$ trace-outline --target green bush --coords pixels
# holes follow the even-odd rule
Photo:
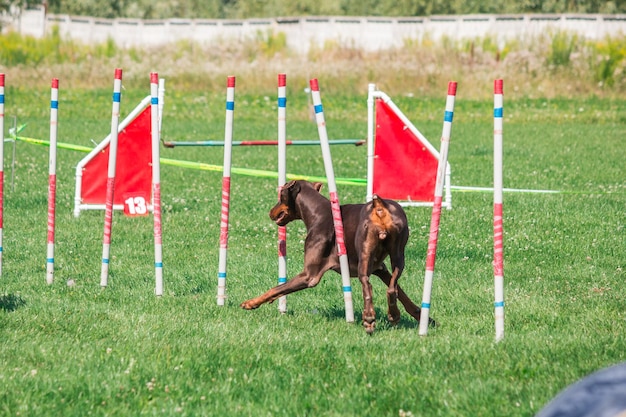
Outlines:
[[[565,66],[570,64],[570,59],[571,55],[575,50],[579,43],[578,35],[565,31],[558,31],[551,36],[551,42],[550,47],[546,61],[548,65],[552,67]]]
[[[306,56],[307,63],[321,63],[324,70],[344,80],[341,87],[348,88],[351,84],[358,92],[369,82],[387,79],[386,87],[405,91],[407,85],[418,85],[422,94],[451,76],[471,86],[495,70],[499,72],[499,77],[515,77],[520,92],[531,95],[531,90],[567,91],[592,94],[619,94],[625,90],[626,37],[622,35],[611,36],[597,41],[589,41],[569,32],[553,32],[534,38],[520,40],[510,39],[503,43],[497,41],[495,35],[460,41],[447,37],[436,39],[426,32],[421,38],[404,38],[402,47],[375,51],[365,51],[348,43],[332,40],[322,45],[311,44]],[[257,31],[255,36],[243,42],[227,41],[209,45],[189,40],[182,40],[157,47],[141,47],[121,48],[111,38],[99,44],[88,44],[62,37],[57,26],[47,36],[40,39],[11,32],[0,36],[0,65],[5,68],[20,67],[20,77],[40,80],[42,68],[55,73],[81,73],[94,82],[94,70],[104,66],[125,66],[128,70],[143,71],[159,67],[159,72],[177,77],[185,86],[197,78],[207,64],[231,74],[233,65],[256,61],[265,63],[282,61],[282,65],[293,65],[300,71],[296,52],[289,50],[287,34],[270,29]],[[265,78],[255,76],[256,87],[264,86]],[[237,72],[256,71],[243,65],[237,67]],[[352,83],[345,84],[345,75],[355,74]],[[347,70],[356,66],[364,69],[358,73]],[[550,70],[552,77],[544,77],[546,66]],[[562,83],[563,88],[553,88]],[[207,87],[214,82],[207,80]]]
[[[268,30],[264,32],[262,31],[257,31],[256,42],[259,50],[267,57],[272,57],[279,53],[285,52],[287,49],[287,38],[285,32],[275,32],[272,30]]]
[[[70,40],[66,40],[61,38],[58,27],[56,25],[48,36],[40,39],[28,35],[24,35],[14,32],[10,32],[5,35],[0,36],[0,60],[4,66],[10,67],[19,65],[34,66],[38,66],[44,63],[53,64],[68,62],[81,62],[87,55],[91,55],[112,57],[114,55],[109,51],[113,48],[114,53],[114,43],[111,41],[104,45],[87,46]]]
[[[22,64],[27,65],[35,65],[41,62],[46,56],[48,51],[43,51],[42,42],[31,36],[23,36],[14,32],[10,32],[0,37],[0,59],[3,65],[9,67]]]
[[[420,16],[454,14],[499,13],[626,13],[626,3],[622,1],[579,0],[569,2],[550,0],[535,0],[519,1],[513,0],[477,1],[377,0],[270,0],[264,1],[250,0],[165,0],[157,2],[146,0],[49,0],[49,9],[51,13],[77,15],[88,15],[96,17],[169,18],[241,18],[287,16],[318,15],[366,16]]]
[[[604,86],[614,86],[616,79],[623,80],[625,74],[624,69],[624,65],[626,54],[626,41],[625,37],[615,38],[606,37],[603,41],[591,42],[589,44],[591,50],[590,57],[591,58],[590,67],[594,74],[594,80]]]

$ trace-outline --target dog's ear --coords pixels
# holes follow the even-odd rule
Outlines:
[[[293,180],[288,182],[282,187],[281,192],[281,200],[284,202],[291,200],[289,196],[298,194],[300,190],[300,184],[295,180]]]
[[[323,185],[321,182],[314,182],[316,183],[312,183],[313,187],[319,192],[321,189]]]

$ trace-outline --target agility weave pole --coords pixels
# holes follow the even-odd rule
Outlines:
[[[280,194],[283,186],[286,182],[286,87],[286,74],[282,73],[278,75],[278,96],[277,100],[278,114],[278,164],[278,198],[280,202]],[[281,285],[287,282],[287,265],[286,260],[287,252],[286,243],[287,235],[286,226],[278,226],[278,284]],[[287,299],[285,295],[278,299],[278,310],[282,313],[286,313],[287,309]]]
[[[442,203],[442,199],[447,163],[447,158],[454,111],[454,106],[457,86],[456,82],[451,81],[448,85],[448,90],[445,109],[440,150],[440,157],[438,166],[432,211],[427,254],[423,294],[419,327],[419,335],[423,336],[427,335],[429,322],[429,315],[431,299],[431,294],[435,263]]]
[[[223,170],[221,207],[220,238],[218,273],[217,306],[223,306],[225,302],[226,294],[227,258],[229,223],[230,187],[232,155],[232,143],[233,131],[235,84],[235,76],[227,76],[227,83],[226,111],[225,132],[225,140]]]
[[[317,79],[311,79],[310,84],[316,119],[327,179],[337,246],[337,251],[339,257],[345,308],[346,322],[354,322],[354,313],[350,277],[349,266],[344,238],[344,232],[339,200],[335,180],[334,172],[326,128],[318,81]]]
[[[163,295],[163,271],[162,248],[162,230],[161,207],[160,170],[160,149],[160,124],[161,118],[159,102],[159,82],[158,73],[152,72],[150,76],[151,106],[151,127],[152,149],[152,194],[154,241],[155,258],[154,262],[155,268],[155,293],[158,297]]]
[[[116,68],[115,73],[112,106],[111,132],[110,136],[108,170],[105,207],[103,247],[102,263],[101,268],[101,287],[106,287],[108,283],[110,254],[111,234],[113,211],[113,203],[116,167],[116,163],[118,139],[118,129],[121,97],[122,69]]]
[[[2,266],[3,244],[3,206],[4,176],[4,113],[5,91],[5,74],[0,72],[0,277],[2,274]]]
[[[503,79],[498,79],[494,81],[494,218],[493,222],[494,244],[493,266],[494,268],[494,299],[495,321],[495,338],[497,342],[504,338],[504,282],[503,253]]]
[[[55,241],[55,218],[56,196],[56,170],[57,148],[58,118],[58,95],[59,79],[53,78],[51,84],[50,119],[50,138],[49,161],[48,209],[47,230],[46,282],[51,285],[54,280],[54,263]]]

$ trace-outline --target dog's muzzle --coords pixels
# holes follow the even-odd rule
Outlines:
[[[279,226],[285,226],[288,222],[288,216],[289,212],[287,207],[283,204],[279,203],[269,211],[269,217]]]

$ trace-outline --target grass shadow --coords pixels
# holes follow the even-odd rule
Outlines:
[[[375,307],[377,326],[376,325],[377,330],[388,330],[396,328],[401,329],[416,329],[420,326],[418,322],[401,309],[401,319],[399,323],[393,326],[389,321],[388,322],[386,309],[379,307]],[[334,307],[333,308],[325,309],[318,312],[329,320],[345,320],[345,312],[344,308]],[[355,310],[354,314],[355,322],[360,325],[362,321],[361,317],[362,311]],[[428,327],[431,329],[435,328],[432,325]]]
[[[20,295],[10,294],[4,294],[0,296],[0,309],[8,312],[13,311],[25,305],[26,303],[24,299]]]

